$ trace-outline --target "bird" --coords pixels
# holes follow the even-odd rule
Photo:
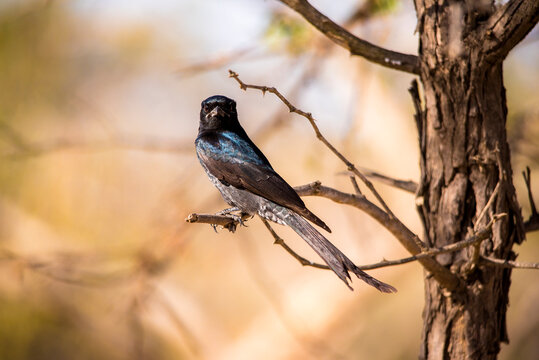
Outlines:
[[[274,169],[266,157],[249,137],[239,122],[235,101],[223,95],[214,95],[201,102],[199,129],[195,142],[197,157],[209,179],[220,192],[224,200],[235,209],[246,215],[257,215],[264,219],[292,228],[323,260],[334,273],[352,290],[350,272],[368,284],[385,293],[397,292],[394,287],[378,280],[361,270],[345,255],[316,229],[311,223],[315,224],[326,231],[331,232],[330,228],[317,216],[309,210],[296,192]]]

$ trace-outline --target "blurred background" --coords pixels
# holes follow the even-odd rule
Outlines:
[[[227,0],[109,0],[77,0],[67,1],[1,0],[0,5],[0,359],[417,359],[422,322],[423,272],[417,263],[371,271],[372,275],[397,287],[398,294],[384,296],[356,279],[352,293],[331,272],[302,266],[279,246],[256,217],[234,234],[202,224],[188,224],[184,220],[190,212],[211,213],[228,207],[206,177],[196,159],[193,142],[197,133],[200,101],[217,93],[236,99],[241,122],[281,175],[294,186],[316,181],[349,192],[354,192],[344,167],[315,137],[306,119],[289,113],[274,95],[241,90],[226,69],[234,69],[246,83],[275,86],[297,106],[313,114],[323,132],[334,145],[359,166],[402,179],[418,180],[418,153],[412,103],[407,90],[413,77],[368,63],[333,45],[277,1]],[[525,219],[531,213],[521,171],[531,166],[533,189],[539,195],[539,49],[536,29],[512,52],[505,65],[514,178]],[[413,2],[393,0],[340,1],[318,0],[313,5],[363,38],[396,51],[417,53]],[[320,198],[306,198],[306,204],[334,230],[329,239],[359,265],[408,255],[387,231],[363,213]],[[511,344],[503,347],[500,359],[539,358],[539,276],[531,270],[513,271],[508,324]],[[418,234],[422,231],[411,194],[374,183],[395,213]],[[539,261],[539,237],[536,231],[516,250],[520,261]],[[277,232],[300,254],[318,262],[316,255],[290,230],[275,225]]]

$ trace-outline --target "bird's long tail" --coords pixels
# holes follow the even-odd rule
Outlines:
[[[350,289],[353,290],[348,281],[350,278],[349,272],[354,273],[360,279],[382,292],[389,293],[398,291],[395,288],[372,277],[360,269],[327,239],[320,233],[306,220],[298,214],[291,211],[282,219],[289,226],[308,243],[323,260]]]

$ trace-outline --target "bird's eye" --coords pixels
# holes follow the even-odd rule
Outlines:
[[[203,107],[204,112],[208,112],[209,111],[209,107],[208,104],[204,104]]]

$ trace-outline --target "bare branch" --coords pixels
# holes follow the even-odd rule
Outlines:
[[[522,172],[526,186],[531,209],[531,214],[528,220],[524,221],[524,226],[525,232],[530,232],[539,230],[539,216],[532,193],[531,188],[531,171],[528,165],[525,172]]]
[[[500,259],[489,257],[485,257],[483,256],[479,259],[486,263],[491,265],[504,267],[507,268],[530,269],[539,269],[539,263],[522,263],[511,260]]]
[[[349,177],[354,188],[355,194],[359,196],[363,195],[360,189],[356,179],[355,176],[351,175]]]
[[[299,262],[304,266],[309,266],[317,268],[330,270],[329,266],[313,262],[303,257],[298,254],[286,244],[284,240],[277,234],[266,219],[260,217],[260,218],[268,230],[274,238],[274,244],[280,245],[282,247]]]
[[[319,196],[327,198],[335,202],[348,205],[353,206],[363,211],[373,218],[394,235],[397,239],[411,254],[416,255],[427,249],[418,237],[401,222],[394,218],[390,217],[387,213],[364,197],[346,193],[321,185],[319,181],[294,188],[300,196]],[[430,272],[439,282],[444,287],[451,290],[461,289],[463,285],[460,279],[448,269],[444,267],[433,258],[427,257],[419,260],[426,270]]]
[[[466,239],[456,243],[450,244],[440,248],[429,249],[413,256],[395,260],[385,260],[371,264],[358,266],[359,269],[364,270],[368,270],[404,264],[426,258],[431,258],[439,254],[458,251],[470,246],[479,244],[484,240],[488,238],[491,233],[494,222],[507,215],[501,214],[493,217],[493,218],[485,227],[480,229]],[[302,265],[305,266],[309,266],[321,269],[329,270],[330,268],[326,265],[313,262],[305,258],[298,254],[288,246],[280,236],[276,233],[267,220],[261,218],[261,219],[268,230],[274,238],[274,243],[280,245]]]
[[[501,182],[499,181],[495,187],[489,199],[483,208],[481,212],[477,218],[474,225],[474,230],[477,230],[479,224],[482,219],[490,208],[492,204],[496,198],[499,191]]]
[[[411,180],[404,180],[393,178],[383,174],[367,169],[363,167],[358,167],[360,170],[366,177],[374,179],[391,186],[408,192],[413,194],[417,191],[418,185],[417,183]]]
[[[251,46],[247,47],[233,50],[229,52],[219,54],[214,57],[200,61],[189,63],[181,66],[175,71],[184,76],[195,75],[199,73],[217,69],[224,67],[245,57],[252,54],[255,48]]]
[[[16,140],[9,134],[5,133],[6,137],[11,141],[15,148],[14,150],[6,152],[0,155],[13,159],[21,159],[48,155],[52,153],[70,150],[107,151],[121,149],[142,151],[170,153],[181,153],[194,150],[191,142],[187,143],[169,139],[145,138],[140,138],[123,135],[119,135],[107,140],[99,140],[69,139],[63,138],[40,143],[31,143],[24,141],[21,136]]]
[[[384,267],[398,265],[420,260],[426,258],[431,258],[439,254],[458,251],[470,246],[475,245],[488,238],[491,233],[494,222],[503,216],[507,216],[505,214],[501,214],[493,219],[489,224],[464,240],[456,243],[450,244],[440,248],[433,248],[413,256],[396,260],[385,260],[374,264],[359,266],[360,270],[369,270]]]
[[[88,287],[100,287],[115,286],[130,279],[133,272],[133,268],[129,268],[122,271],[107,273],[102,273],[86,271],[74,267],[73,263],[68,261],[61,261],[61,258],[56,261],[48,261],[18,254],[7,249],[2,248],[0,251],[0,261],[11,261],[16,262],[21,265],[21,268],[27,270],[55,281],[70,285]]]
[[[502,6],[490,17],[484,30],[486,36],[484,36],[483,49],[487,61],[493,63],[501,62],[514,47],[532,30],[539,20],[539,1],[535,0],[511,0]]]
[[[351,54],[361,56],[370,61],[381,65],[387,67],[414,74],[419,74],[419,64],[418,57],[414,55],[404,54],[388,50],[384,48],[374,45],[355,36],[345,29],[334,22],[315,8],[307,0],[279,0],[283,3],[298,13],[325,35],[332,41],[342,47],[349,50]]]
[[[186,222],[191,223],[202,223],[209,224],[213,226],[221,226],[227,229],[231,232],[235,232],[238,225],[243,225],[244,220],[245,221],[252,216],[244,214],[240,215],[242,217],[230,214],[203,214],[191,213],[185,220]]]
[[[330,143],[321,133],[311,113],[308,113],[299,109],[290,103],[275,87],[271,87],[247,84],[242,81],[237,73],[229,69],[229,76],[235,79],[239,84],[241,89],[245,91],[250,88],[251,89],[260,90],[264,95],[266,92],[273,93],[290,109],[288,110],[306,118],[315,132],[317,138],[347,166],[348,171],[352,172],[361,179],[380,203],[390,217],[397,219],[396,218],[383,199],[376,190],[372,184],[358,169],[355,165],[351,162]]]

